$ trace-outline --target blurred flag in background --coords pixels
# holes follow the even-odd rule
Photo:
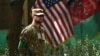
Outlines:
[[[95,13],[98,7],[97,5],[97,1],[95,0],[72,0],[74,1],[69,1],[69,4],[67,4],[71,6],[68,6],[71,13],[72,21],[73,19],[73,24],[75,25],[85,20],[89,17]]]
[[[45,14],[44,19],[44,20],[43,24],[42,24],[46,31],[48,36],[50,37],[47,38],[49,42],[53,48],[57,48],[60,44],[64,42],[68,39],[73,35],[73,25],[70,14],[67,8],[66,9],[66,5],[61,1],[63,0],[36,0],[36,2],[33,6],[33,7],[38,8],[42,8],[43,9]]]
[[[84,39],[89,38],[93,38],[97,36],[98,35],[100,34],[98,34],[100,31],[100,22],[99,24],[100,18],[100,8],[99,10],[100,6],[99,4],[100,2],[96,0],[71,0],[67,1],[66,7],[67,6],[68,7],[70,12],[71,12],[71,17],[73,18],[71,18],[73,22],[74,26],[74,30],[76,37],[77,37],[83,40]]]

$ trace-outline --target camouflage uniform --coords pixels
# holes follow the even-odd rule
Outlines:
[[[31,54],[31,56],[44,56],[44,41],[45,35],[44,34],[44,30],[41,26],[41,28],[37,28],[33,26],[32,25],[32,24],[26,27],[26,28],[22,30],[20,37],[20,40],[18,48],[19,50],[20,56],[27,56],[28,53],[28,55]]]

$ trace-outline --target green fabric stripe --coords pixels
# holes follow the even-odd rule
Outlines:
[[[90,17],[86,20],[83,22],[79,24],[74,27],[75,36],[78,38],[84,40],[82,39],[90,38],[97,33],[100,32],[100,21],[99,23],[100,19],[100,12],[97,12],[97,13]]]
[[[27,44],[23,41],[19,41],[18,49],[19,48],[26,48],[27,46]]]

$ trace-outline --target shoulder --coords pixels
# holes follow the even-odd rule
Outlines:
[[[26,26],[25,28],[23,28],[21,33],[26,33],[31,31],[32,30],[32,26],[30,25]]]

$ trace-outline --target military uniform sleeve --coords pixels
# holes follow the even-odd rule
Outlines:
[[[24,29],[23,29],[20,35],[19,44],[18,44],[19,56],[26,56],[26,55],[27,51],[26,53],[27,49],[27,31]]]
[[[27,32],[24,28],[24,31],[23,29],[20,35],[19,43],[18,48],[26,48],[27,44]]]

